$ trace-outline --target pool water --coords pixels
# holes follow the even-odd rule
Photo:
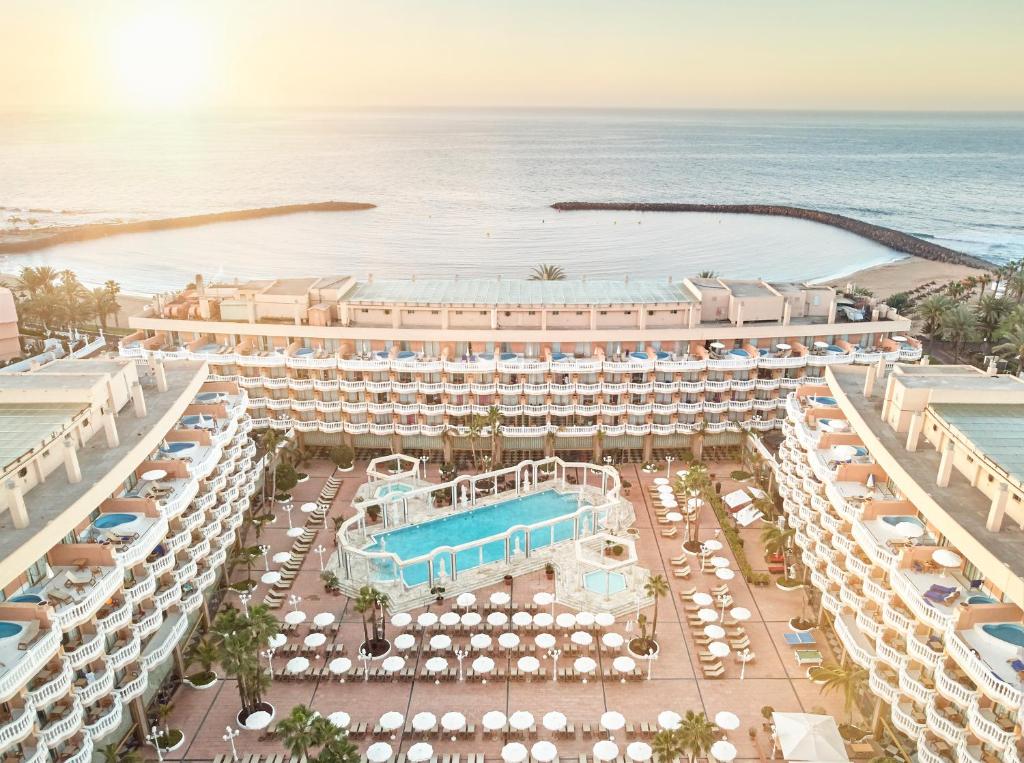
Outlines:
[[[904,515],[888,515],[881,517],[882,521],[889,525],[894,527],[902,523],[912,524],[925,530],[925,526],[918,518]]]
[[[996,599],[987,595],[979,594],[970,596],[967,600],[967,604],[993,604],[998,603]]]
[[[819,406],[834,406],[837,404],[835,399],[831,397],[823,396],[816,396],[810,398],[810,402],[814,405]]]
[[[0,621],[0,638],[7,638],[15,636],[23,630],[23,626],[10,622]]]
[[[93,523],[93,526],[99,529],[110,529],[122,525],[127,524],[135,520],[135,515],[124,513],[114,513],[99,516]]]
[[[734,348],[736,349],[729,350],[729,354],[735,355],[735,356],[747,358],[750,357],[749,353],[745,350],[741,348]]]
[[[213,402],[218,401],[221,397],[222,393],[216,392],[204,392],[197,395],[195,399],[199,402]]]
[[[160,448],[161,452],[168,453],[178,453],[195,447],[195,444],[191,442],[172,442]]]
[[[626,587],[626,581],[623,574],[615,572],[607,573],[597,570],[586,573],[583,577],[583,583],[586,590],[595,593],[606,595],[616,594],[622,592]]]
[[[495,535],[501,535],[516,525],[530,525],[572,514],[578,509],[576,496],[561,494],[552,489],[476,509],[462,511],[447,517],[376,534],[367,551],[386,551],[396,554],[400,560],[412,559],[431,552],[438,547],[463,545]],[[486,564],[504,560],[504,539],[457,552],[457,570],[462,571]],[[570,539],[573,532],[572,519],[531,532],[531,547],[538,548]],[[406,584],[412,586],[428,582],[428,561],[403,568],[402,576]],[[434,559],[434,575],[451,574],[450,561],[443,555]],[[510,538],[511,549],[526,550],[526,531],[518,530]],[[384,574],[393,569],[390,562],[381,562],[379,571]]]
[[[981,626],[982,630],[989,635],[1018,647],[1024,647],[1024,626],[1013,623],[997,623],[995,624],[985,624]]]
[[[412,490],[412,486],[402,483],[393,483],[393,484],[382,486],[375,491],[375,496],[379,498],[389,495],[408,492]]]
[[[21,594],[11,598],[10,601],[14,603],[27,603],[40,604],[44,601],[41,596],[34,594]]]
[[[314,352],[314,348],[302,347],[295,351],[295,356],[303,356],[315,353]]]

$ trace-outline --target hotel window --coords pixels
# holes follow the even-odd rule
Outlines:
[[[44,555],[29,567],[25,570],[25,575],[29,585],[35,585],[46,578],[49,567],[46,556]]]

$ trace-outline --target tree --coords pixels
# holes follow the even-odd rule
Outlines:
[[[890,307],[895,309],[901,314],[910,302],[910,296],[906,291],[895,293],[886,298],[885,303]]]
[[[940,329],[943,338],[952,344],[954,364],[959,362],[961,353],[967,343],[976,339],[978,335],[978,321],[973,311],[965,305],[960,304],[948,311],[941,320]]]
[[[868,681],[868,671],[854,664],[848,666],[834,665],[820,667],[816,672],[816,679],[821,681],[821,693],[841,693],[844,700],[844,707],[851,724],[853,720],[853,710],[857,702],[863,693]]]
[[[467,434],[470,444],[473,463],[475,468],[478,468],[478,462],[476,448],[476,443],[482,435],[483,429],[486,425],[486,421],[485,417],[479,414],[471,414],[467,423]]]
[[[258,546],[252,546],[235,549],[231,554],[229,565],[229,571],[234,569],[239,564],[244,564],[247,571],[247,579],[250,588],[254,587],[252,577],[253,565],[255,560],[261,553]]]
[[[350,446],[344,443],[331,449],[329,454],[329,458],[336,467],[340,469],[348,469],[353,466],[355,455],[354,449]]]
[[[353,603],[354,610],[362,616],[362,623],[364,639],[364,643],[368,648],[370,641],[367,613],[372,612],[374,605],[373,589],[369,586],[362,586],[359,591]]]
[[[953,300],[959,302],[966,292],[967,288],[963,282],[959,281],[953,281],[946,286],[946,294]]]
[[[363,616],[364,642],[371,654],[376,654],[375,650],[379,650],[386,646],[386,632],[387,610],[390,605],[390,600],[387,594],[371,586],[362,586],[359,591],[354,603],[355,610]],[[370,613],[370,630],[367,629],[367,613]]]
[[[49,266],[41,266],[35,267],[27,266],[21,268],[18,278],[18,287],[31,297],[54,291],[58,278],[57,270]]]
[[[351,741],[346,734],[339,730],[335,732],[334,736],[324,747],[316,759],[316,763],[357,763],[361,758],[359,750]]]
[[[771,555],[780,554],[786,559],[791,551],[793,539],[795,536],[795,530],[789,527],[781,528],[776,524],[772,524],[764,527],[760,537],[765,549],[766,554]]]
[[[323,745],[328,741],[330,732],[325,728],[325,724],[330,725],[321,715],[304,704],[300,704],[292,708],[291,712],[277,724],[276,730],[282,744],[291,754],[293,758],[301,759],[307,756],[311,749]]]
[[[534,267],[528,280],[541,281],[561,281],[566,279],[566,274],[564,270],[561,266],[544,264]]]
[[[1010,310],[1011,306],[1007,300],[991,295],[985,295],[978,301],[975,311],[979,328],[986,345],[990,344],[997,330]]]
[[[716,728],[703,712],[697,713],[693,711],[687,711],[677,731],[682,749],[688,752],[691,761],[709,750],[714,741]]]
[[[105,332],[107,328],[107,319],[109,315],[117,313],[120,307],[115,295],[110,292],[107,288],[93,288],[87,295],[87,302],[89,307],[89,311],[96,317],[101,329]]]
[[[709,279],[713,279],[718,277],[718,273],[713,270],[703,270],[698,273],[699,278]]]
[[[276,497],[276,465],[280,457],[279,450],[287,437],[273,427],[269,427],[260,435],[260,445],[264,448],[267,459],[267,468],[272,475],[271,481],[272,485],[272,495]],[[266,486],[266,479],[264,479],[264,489]]]
[[[274,470],[274,475],[275,491],[282,493],[287,493],[295,487],[298,483],[298,473],[292,465],[288,463],[279,463]]]
[[[651,745],[654,759],[658,763],[672,763],[683,753],[683,749],[680,743],[680,737],[677,731],[673,730],[664,729],[657,732],[653,738]]]
[[[189,661],[189,665],[198,664],[202,669],[202,673],[208,676],[212,674],[214,664],[219,660],[220,648],[218,637],[215,632],[208,632],[198,642],[192,652]]]
[[[945,313],[951,309],[953,304],[949,298],[942,295],[932,295],[921,301],[914,310],[914,315],[923,322],[923,331],[929,338],[929,351],[934,340],[938,334],[942,319]]]
[[[499,464],[499,460],[501,455],[501,432],[503,420],[503,416],[499,407],[495,405],[491,405],[487,410],[485,417],[486,427],[490,430],[491,444],[491,454],[492,468],[496,468]]]
[[[1024,300],[1024,270],[1018,269],[1007,278],[1006,290],[1007,294],[1019,304]]]
[[[993,352],[1001,357],[1014,360],[1018,372],[1024,369],[1024,326],[1018,324],[1004,328],[1001,332],[999,337],[1002,341],[993,347]]]
[[[109,743],[98,750],[103,763],[143,763],[143,758],[136,750],[120,750],[118,745],[114,743]]]
[[[217,636],[220,649],[219,662],[227,674],[235,677],[241,705],[241,711],[244,717],[255,711],[262,702],[263,692],[269,688],[270,678],[261,664],[260,651],[267,647],[270,638],[280,630],[280,624],[264,604],[249,606],[247,615],[232,607],[223,609],[214,621],[213,630]]]
[[[642,614],[638,621],[641,631],[640,640],[640,651],[647,653],[652,653],[656,644],[656,634],[659,612],[659,599],[669,594],[669,586],[666,579],[661,575],[652,575],[644,582],[644,592],[646,596],[653,598],[654,608],[649,631],[647,626],[649,621]]]

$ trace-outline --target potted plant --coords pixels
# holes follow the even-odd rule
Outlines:
[[[341,444],[331,449],[329,456],[330,459],[338,471],[345,472],[351,472],[354,467],[355,453],[353,448],[346,444]]]
[[[549,562],[545,564],[545,574],[548,580],[553,579],[555,574],[555,569],[552,563]]]
[[[180,748],[184,740],[184,734],[180,729],[168,727],[167,722],[175,707],[169,702],[164,702],[157,705],[154,727],[163,730],[151,743],[154,747],[158,746],[161,752],[170,752]]]
[[[364,650],[374,658],[384,657],[390,651],[391,646],[386,636],[387,609],[390,603],[388,595],[371,586],[363,586],[359,591],[354,603],[355,610],[363,616],[362,620],[364,636],[364,640],[359,648],[359,652]],[[371,628],[367,628],[369,619]]]
[[[669,586],[667,581],[662,575],[655,575],[648,578],[644,585],[644,593],[654,601],[653,617],[649,622],[645,614],[641,614],[637,620],[640,631],[639,636],[630,640],[627,645],[630,652],[639,657],[649,657],[659,652],[660,648],[656,638],[656,630],[658,622],[658,600],[669,594]]]
[[[325,586],[325,590],[335,596],[340,596],[342,590],[341,587],[340,581],[336,573],[330,570],[325,570],[320,575],[321,579]]]
[[[210,688],[215,685],[217,676],[213,669],[213,665],[217,662],[219,651],[216,634],[211,632],[205,635],[196,645],[191,655],[189,665],[198,664],[201,670],[186,676],[183,681],[193,688],[201,690]]]
[[[510,574],[506,574],[503,578],[505,585],[511,587],[513,580],[513,576]]]
[[[257,712],[267,712],[272,718],[276,712],[274,706],[263,698],[263,692],[269,688],[271,679],[260,656],[260,651],[265,648],[270,638],[279,632],[280,624],[264,604],[249,605],[247,614],[232,607],[222,610],[215,620],[213,628],[218,638],[219,662],[227,674],[235,678],[241,706],[235,717],[241,728],[249,728],[247,721],[249,716]]]

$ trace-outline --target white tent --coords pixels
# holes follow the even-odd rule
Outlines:
[[[723,499],[730,509],[734,510],[742,506],[751,502],[752,500],[748,494],[741,489],[739,489],[725,495]]]
[[[849,761],[843,740],[839,732],[835,719],[830,716],[799,713],[784,713],[776,712],[772,715],[776,739],[785,759],[789,761],[813,761],[817,763],[837,763]]]

